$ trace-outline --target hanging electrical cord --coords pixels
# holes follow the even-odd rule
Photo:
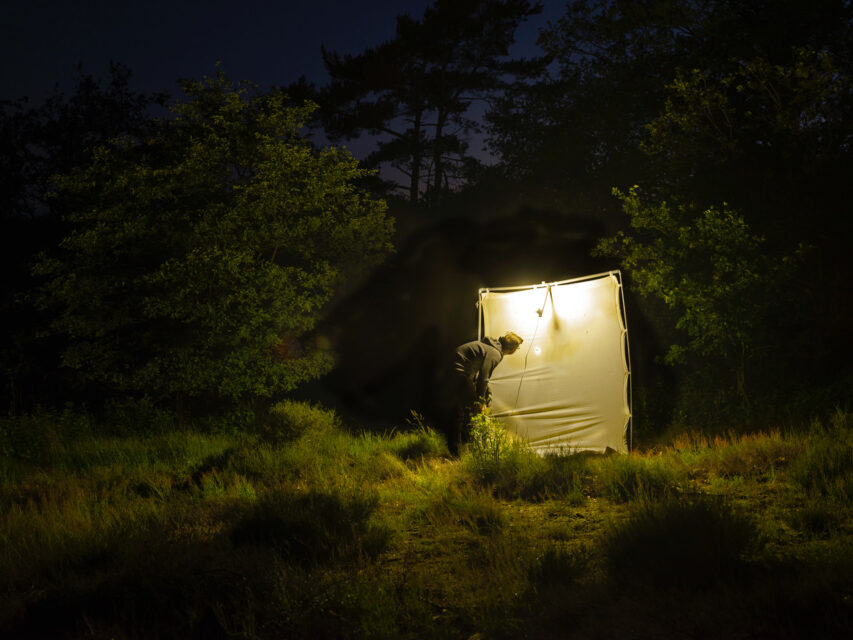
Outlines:
[[[517,390],[513,411],[517,410],[521,387],[526,373],[528,358],[530,351],[533,347],[538,331],[539,324],[541,319],[549,296],[551,296],[553,309],[553,298],[551,292],[551,285],[549,284],[546,291],[545,297],[541,306],[536,312],[538,316],[534,330],[533,336],[525,354],[523,367]]]

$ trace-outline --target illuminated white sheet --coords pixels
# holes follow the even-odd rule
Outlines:
[[[513,330],[525,340],[516,353],[505,357],[493,374],[490,386],[492,393],[491,413],[517,434],[527,440],[533,449],[542,454],[562,450],[614,450],[627,453],[630,441],[630,368],[620,272],[615,271],[586,278],[514,288],[481,289],[480,296],[482,315],[481,335],[496,337]]]

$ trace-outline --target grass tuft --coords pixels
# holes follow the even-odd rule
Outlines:
[[[633,455],[623,456],[612,455],[599,458],[593,466],[597,470],[601,493],[613,501],[620,502],[629,502],[639,500],[654,500],[677,494],[685,478],[682,470],[666,461],[653,458],[645,458]]]
[[[487,535],[500,532],[506,524],[506,519],[501,506],[493,497],[467,485],[458,486],[453,483],[444,487],[437,496],[425,505],[424,514],[429,522],[438,527],[449,526],[462,526],[479,535]]]
[[[549,547],[536,560],[529,572],[530,580],[540,589],[550,589],[569,586],[575,583],[588,573],[591,557],[589,550],[585,548],[568,549],[561,547]]]
[[[756,529],[748,519],[736,513],[726,503],[708,498],[674,499],[657,502],[641,502],[625,523],[613,529],[605,541],[605,556],[610,575],[617,581],[652,585],[661,588],[702,589],[733,582],[745,576],[744,554],[755,549],[758,543]]]
[[[811,430],[805,450],[793,463],[790,470],[791,478],[800,486],[812,495],[832,498],[840,502],[847,502],[853,499],[853,430],[849,426],[850,419],[846,413],[836,412],[828,426],[816,425]]]
[[[412,410],[412,417],[408,421],[413,428],[411,431],[395,434],[391,442],[392,452],[404,461],[419,461],[450,456],[447,443],[444,437],[426,424],[422,415]]]
[[[262,497],[247,514],[236,523],[229,536],[236,548],[249,545],[275,548],[287,559],[304,566],[334,562],[349,562],[364,555],[373,558],[384,549],[391,535],[387,529],[373,525],[368,521],[378,504],[378,496],[357,494],[347,495],[314,491],[296,493],[286,490],[276,490]]]
[[[824,500],[817,500],[808,504],[791,514],[789,521],[794,528],[807,534],[811,537],[823,538],[828,537],[841,529],[843,522],[843,515],[837,503]]]

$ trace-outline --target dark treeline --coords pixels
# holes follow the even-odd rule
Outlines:
[[[166,119],[151,115],[166,97],[133,93],[128,70],[116,65],[104,83],[80,73],[72,96],[57,94],[42,105],[2,104],[3,315],[9,327],[2,351],[5,402],[12,412],[72,400],[97,405],[109,398],[145,398],[168,407],[246,406],[293,390],[337,365],[326,386],[364,409],[431,409],[438,401],[439,352],[470,338],[476,288],[569,277],[620,266],[626,275],[635,370],[635,412],[660,428],[674,419],[709,425],[738,420],[774,420],[850,401],[850,314],[851,138],[853,131],[853,7],[846,0],[698,1],[569,0],[563,17],[541,29],[539,57],[510,58],[516,28],[542,8],[525,0],[435,1],[422,16],[400,15],[394,37],[358,54],[321,51],[331,81],[319,88],[303,80],[265,93],[218,76],[184,84]],[[336,144],[370,135],[378,141],[359,169],[341,152],[321,151],[299,132],[304,124]],[[397,222],[397,253],[362,287],[367,269],[388,252],[392,225],[381,197]],[[489,146],[488,163],[475,146],[483,138]]]

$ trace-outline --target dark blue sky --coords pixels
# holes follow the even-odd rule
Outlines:
[[[56,82],[67,88],[76,64],[82,62],[85,72],[103,77],[110,59],[127,65],[133,72],[132,88],[142,91],[176,90],[175,79],[211,75],[218,60],[231,78],[251,80],[262,86],[287,84],[302,74],[321,84],[325,78],[320,55],[321,44],[338,51],[354,53],[392,37],[397,14],[408,12],[419,18],[430,0],[209,0],[205,1],[159,0],[15,0],[5,6],[0,24],[0,100],[28,96],[36,105],[50,92]],[[515,54],[536,54],[535,39],[539,28],[562,13],[563,0],[546,0],[545,12],[520,28]]]

